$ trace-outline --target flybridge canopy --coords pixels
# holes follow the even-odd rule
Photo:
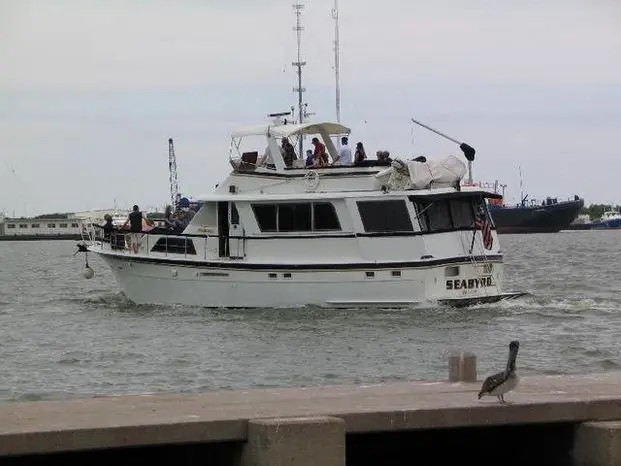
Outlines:
[[[287,124],[278,119],[270,124],[254,126],[236,131],[231,134],[231,147],[229,155],[231,164],[235,170],[282,172],[287,168],[304,168],[305,164],[304,153],[298,153],[290,154],[285,162],[283,145],[281,146],[281,139],[297,138],[297,152],[303,152],[303,137],[312,135],[318,138],[325,146],[326,151],[332,161],[338,160],[338,153],[332,138],[336,136],[351,134],[350,128],[335,122],[310,122],[298,124]],[[247,137],[251,140],[257,136],[267,139],[267,148],[255,146],[249,150],[240,150],[243,140],[247,146]],[[240,154],[235,158],[234,153]]]
[[[242,129],[232,133],[232,138],[238,138],[248,136],[271,136],[277,138],[287,137],[300,135],[319,134],[325,134],[329,136],[347,134],[351,133],[351,129],[338,123],[331,122],[311,123],[276,125],[260,125]]]

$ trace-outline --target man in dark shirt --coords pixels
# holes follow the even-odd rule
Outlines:
[[[134,205],[132,211],[129,215],[122,228],[127,228],[129,223],[130,231],[128,245],[133,251],[135,253],[137,253],[142,236],[143,222],[143,217],[148,225],[153,226],[153,222],[144,216],[137,205]]]
[[[282,143],[281,147],[281,151],[286,166],[290,168],[293,164],[293,161],[297,158],[295,152],[294,148],[287,138],[282,138],[281,143]]]

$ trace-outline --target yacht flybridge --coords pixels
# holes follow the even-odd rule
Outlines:
[[[199,198],[197,213],[180,233],[159,228],[143,233],[137,250],[126,246],[121,229],[106,237],[98,230],[91,230],[80,250],[100,255],[110,267],[126,297],[137,303],[179,304],[209,307],[290,307],[312,305],[333,307],[384,306],[409,306],[429,302],[463,305],[513,298],[523,293],[503,292],[503,255],[484,199],[499,197],[496,193],[461,185],[467,166],[454,156],[433,160],[366,160],[353,165],[340,165],[334,139],[350,133],[350,128],[334,122],[288,124],[282,120],[232,133],[230,159],[232,170],[212,193]],[[301,148],[300,139],[316,137],[325,147],[329,164],[321,167],[306,167],[302,153],[288,159],[283,140]]]

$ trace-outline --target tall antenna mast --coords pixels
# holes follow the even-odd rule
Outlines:
[[[298,0],[293,6],[296,17],[296,26],[292,27],[297,34],[297,61],[292,63],[292,65],[297,68],[298,86],[293,88],[293,92],[298,93],[298,117],[299,123],[303,123],[304,114],[303,103],[303,93],[307,90],[302,85],[302,67],[306,65],[306,62],[301,60],[301,34],[304,28],[301,24],[301,16],[304,5]]]
[[[336,114],[337,122],[341,123],[340,122],[340,67],[339,69],[340,61],[339,56],[340,52],[339,31],[339,23],[338,0],[334,0],[334,7],[332,11],[332,16],[335,22],[335,38],[334,42],[335,62],[335,90],[336,94],[335,98],[336,106]]]
[[[297,35],[297,61],[292,63],[297,70],[298,82],[298,86],[293,88],[293,92],[297,92],[298,96],[298,119],[300,124],[303,123],[305,113],[303,105],[303,93],[307,90],[302,85],[302,67],[307,63],[301,59],[301,33],[304,28],[301,24],[301,16],[304,5],[298,0],[293,6],[296,17],[296,24],[293,28]],[[303,141],[302,137],[299,137],[299,153],[302,154],[303,150]]]

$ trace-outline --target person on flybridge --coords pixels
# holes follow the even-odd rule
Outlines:
[[[353,160],[352,159],[352,152],[350,147],[348,144],[348,137],[341,137],[341,147],[339,151],[339,155],[337,161],[339,165],[352,165]]]
[[[292,167],[297,157],[294,147],[286,137],[281,138],[281,145],[279,148],[286,167]],[[263,157],[258,165],[264,165],[270,168],[275,168],[273,158],[269,146],[266,146]]]
[[[294,147],[287,138],[283,137],[281,141],[281,145],[280,149],[286,166],[288,167],[292,167],[294,162],[297,158]]]
[[[323,167],[328,165],[328,158],[325,145],[319,141],[318,137],[313,137],[311,142],[314,147],[314,153],[313,151],[314,161],[314,167]]]

